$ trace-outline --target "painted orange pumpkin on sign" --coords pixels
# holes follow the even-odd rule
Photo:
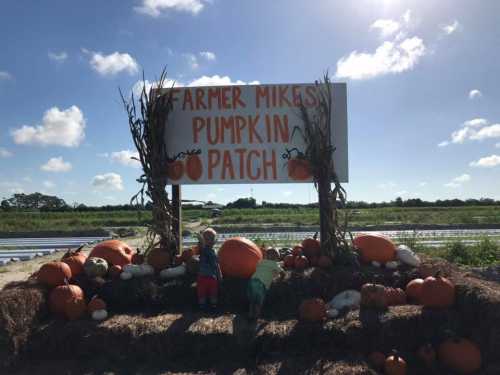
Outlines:
[[[290,159],[287,164],[288,170],[288,175],[292,180],[302,181],[310,179],[312,176],[309,163],[307,160],[303,159],[296,158],[294,159]]]
[[[179,160],[175,160],[177,161],[170,162],[167,167],[167,175],[169,179],[174,180],[178,180],[182,178],[184,174],[184,165],[183,161]]]
[[[200,179],[202,175],[203,169],[202,162],[199,156],[195,154],[193,155],[189,155],[186,160],[186,173],[188,177],[192,180],[196,181]]]

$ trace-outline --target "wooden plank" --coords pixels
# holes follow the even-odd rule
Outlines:
[[[182,207],[181,186],[179,185],[172,185],[172,204],[174,217],[173,220],[173,234],[176,241],[177,247],[177,252],[181,254],[182,248]]]

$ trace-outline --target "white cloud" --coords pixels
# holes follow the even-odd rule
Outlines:
[[[48,57],[52,60],[56,62],[63,62],[68,58],[68,54],[66,52],[62,51],[58,53],[56,52],[50,52],[49,50],[48,55]]]
[[[215,53],[208,51],[201,51],[203,52],[199,52],[199,55],[208,61],[214,61],[216,60],[216,56]]]
[[[47,163],[43,164],[40,168],[42,170],[48,172],[66,172],[71,171],[72,167],[71,163],[67,162],[64,161],[62,157],[54,157],[49,159]]]
[[[141,5],[134,8],[137,12],[148,15],[153,17],[157,17],[161,15],[162,11],[170,11],[170,10],[190,13],[195,15],[202,11],[207,0],[142,0]]]
[[[411,10],[408,9],[403,15],[402,18],[406,24],[409,24],[411,20],[412,17]]]
[[[115,190],[119,191],[124,189],[122,179],[120,175],[115,173],[109,173],[104,174],[100,175],[97,175],[93,177],[91,184],[98,189],[107,190]]]
[[[481,118],[477,118],[466,121],[462,124],[462,128],[461,128],[451,133],[451,142],[457,144],[463,144],[467,140],[480,140],[496,138],[500,138],[500,124],[496,124],[488,125],[489,123],[487,119]],[[437,145],[442,147],[447,145],[450,143],[448,141],[444,141]]]
[[[463,126],[468,127],[479,127],[484,126],[488,124],[488,120],[483,118],[475,118],[464,122],[463,125]]]
[[[498,143],[494,146],[497,148],[500,148],[500,143]]]
[[[470,181],[471,179],[470,175],[466,174],[462,174],[461,176],[456,177],[449,182],[450,183],[445,184],[446,187],[455,188],[462,186],[462,184]]]
[[[190,53],[187,53],[183,54],[184,59],[185,58],[187,63],[191,69],[195,70],[199,68],[199,64],[197,58],[194,54]]]
[[[460,25],[458,21],[456,20],[455,20],[450,24],[442,25],[441,28],[442,31],[448,35],[450,35],[456,31],[457,31]]]
[[[418,63],[421,57],[425,55],[426,49],[422,39],[418,37],[405,38],[402,42],[392,42],[386,41],[376,49],[375,53],[367,53],[354,51],[346,57],[342,57],[337,63],[337,70],[335,76],[338,78],[367,79],[391,73],[394,74],[410,70]]]
[[[52,181],[46,180],[44,181],[43,182],[43,186],[48,189],[52,189],[56,186]]]
[[[470,139],[473,140],[482,140],[492,138],[500,138],[500,124],[495,124],[488,126],[484,127],[470,135]]]
[[[465,127],[463,128],[453,132],[451,135],[451,142],[454,143],[462,144],[466,140],[473,134],[474,130],[469,127]]]
[[[0,71],[0,81],[3,80],[9,80],[13,78],[11,74],[6,71]]]
[[[438,146],[439,147],[445,147],[449,145],[449,141],[443,141],[439,143]]]
[[[255,85],[261,83],[258,81],[253,81],[247,82],[239,80],[234,81],[233,82],[229,76],[224,76],[214,75],[212,76],[202,76],[192,81],[187,85],[192,87],[197,86],[213,86],[224,85],[222,86],[231,85],[243,85],[247,84],[251,85]]]
[[[489,155],[491,156],[480,158],[479,160],[471,162],[469,166],[476,167],[494,167],[498,165],[500,165],[500,155]]]
[[[468,97],[469,95],[469,99],[474,99],[483,97],[482,96],[482,92],[480,90],[474,89],[470,91]]]
[[[85,50],[83,51],[92,55],[90,62],[91,67],[100,74],[104,76],[109,75],[115,75],[122,72],[127,72],[132,75],[138,72],[139,68],[137,61],[133,57],[127,53],[114,52],[108,55],[104,55],[98,52],[92,52]]]
[[[146,91],[148,95],[150,90],[153,86],[157,87],[158,86],[158,82],[151,82],[148,80],[142,81],[144,80],[140,80],[135,83],[132,88],[133,95],[137,98],[139,98],[142,93],[143,87],[145,87]],[[174,86],[177,87],[183,85],[175,81],[168,79],[163,83],[163,88],[170,88]]]
[[[13,155],[12,152],[11,152],[4,148],[0,147],[0,158],[7,158],[12,156]]]
[[[371,26],[372,29],[378,29],[380,32],[382,37],[386,37],[391,35],[395,33],[399,30],[401,26],[400,23],[391,19],[377,19]]]
[[[58,107],[53,107],[46,111],[42,120],[42,125],[30,126],[24,125],[20,128],[16,129],[11,132],[15,143],[21,144],[58,145],[68,147],[76,147],[82,142],[85,137],[84,130],[86,125],[85,120],[81,111],[78,107],[73,105],[69,108],[61,111]]]
[[[141,165],[139,161],[132,159],[132,157],[139,158],[139,155],[137,151],[127,150],[121,150],[123,151],[113,152],[111,153],[110,158],[113,161],[128,167],[140,168]]]

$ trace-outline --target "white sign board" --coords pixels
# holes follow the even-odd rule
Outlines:
[[[299,114],[300,97],[312,115],[317,102],[316,89],[314,84],[282,84],[278,85],[253,85],[173,88],[173,109],[166,126],[165,139],[169,157],[173,160],[168,166],[169,184],[189,184],[274,183],[308,182],[313,181],[306,161],[300,158],[300,153],[306,149],[299,131],[294,131],[295,127],[303,128],[303,124]],[[341,182],[348,182],[348,159],[346,83],[332,83],[332,104],[331,143],[335,148],[334,163],[337,174]]]

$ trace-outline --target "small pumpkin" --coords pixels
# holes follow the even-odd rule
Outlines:
[[[299,316],[301,320],[311,322],[318,322],[323,321],[326,317],[326,306],[323,300],[319,298],[314,298],[305,300],[300,304],[299,309]]]
[[[384,366],[386,358],[385,354],[379,351],[375,351],[371,353],[370,353],[368,357],[369,362],[375,369],[380,370],[384,368]]]
[[[169,252],[163,248],[152,248],[147,254],[147,263],[152,266],[157,272],[169,266],[171,260]]]
[[[310,167],[310,163],[305,159],[299,158],[295,158],[293,159],[289,159],[287,165],[288,172],[288,176],[293,180],[303,181],[311,178],[312,176]]]
[[[106,310],[107,308],[107,306],[104,300],[103,300],[96,295],[90,300],[90,301],[87,306],[87,309],[90,314],[97,310]]]
[[[106,260],[102,258],[94,257],[89,257],[86,261],[84,265],[84,269],[85,273],[89,278],[102,277],[106,275],[108,271],[108,264]]]
[[[295,257],[293,255],[289,254],[290,255],[286,255],[283,260],[285,268],[293,268],[294,266],[295,261]]]
[[[55,287],[50,293],[49,298],[49,308],[52,313],[64,316],[68,319],[73,320],[80,318],[85,314],[86,306],[83,290],[78,285],[66,284]]]
[[[375,261],[382,263],[386,263],[394,260],[396,255],[396,246],[387,236],[375,233],[373,234],[359,234],[354,238],[353,243],[354,246],[360,254],[362,261],[368,263]]]
[[[303,251],[304,255],[308,258],[316,257],[320,257],[319,256],[321,252],[321,244],[319,240],[317,239],[318,235],[317,231],[313,237],[311,237],[307,238],[302,241],[301,246],[303,247]]]
[[[471,341],[465,338],[451,338],[444,341],[438,348],[438,358],[441,363],[448,368],[453,370],[461,374],[470,374],[478,371],[481,367],[482,360],[481,356],[481,352],[478,346]]]
[[[406,304],[407,299],[406,294],[402,289],[398,288],[390,288],[386,287],[386,295],[388,306],[395,306],[402,305]]]
[[[186,160],[186,166],[185,171],[188,177],[192,180],[196,181],[202,176],[203,168],[202,162],[199,156],[197,155],[189,155]]]
[[[446,278],[441,276],[439,274],[435,277],[427,277],[424,281],[421,290],[421,302],[425,307],[434,308],[446,308],[452,306],[455,301],[455,287],[453,283]]]
[[[303,249],[302,245],[297,245],[293,247],[292,251],[292,255],[296,257],[298,256],[302,256],[303,254],[304,249]]]
[[[428,367],[433,367],[436,361],[436,352],[433,347],[430,343],[427,343],[418,348],[417,353],[417,357]]]
[[[318,259],[318,263],[317,261],[318,266],[324,269],[328,269],[332,267],[333,263],[332,259],[329,256],[325,255],[321,255]]]
[[[407,296],[411,301],[415,302],[420,303],[422,287],[424,282],[424,280],[420,278],[418,278],[411,280],[406,286],[406,292]]]
[[[308,259],[304,256],[296,256],[294,259],[294,268],[298,270],[303,270],[308,267],[309,263]]]
[[[182,160],[174,160],[176,161],[169,162],[167,165],[167,174],[168,178],[175,181],[180,179],[183,177],[184,173],[184,164]]]
[[[361,291],[361,306],[371,308],[386,309],[388,305],[387,297],[385,288],[383,285],[367,283],[362,286]]]
[[[122,267],[118,265],[114,265],[110,267],[108,271],[108,275],[112,278],[116,278],[119,277],[122,272]]]
[[[104,259],[111,265],[118,265],[123,266],[132,262],[132,257],[135,252],[125,242],[118,240],[108,240],[100,243],[96,245],[90,253],[88,257],[96,257]]]
[[[70,268],[72,277],[75,277],[80,274],[84,272],[83,266],[87,258],[87,256],[82,252],[83,246],[74,251],[70,249],[63,255],[61,261],[67,264]]]
[[[50,287],[54,287],[65,284],[65,281],[71,279],[72,275],[70,266],[64,262],[58,261],[52,261],[42,265],[37,274],[37,280],[41,283]]]
[[[396,351],[393,351],[393,354],[386,358],[384,365],[384,373],[387,375],[405,375],[407,371],[407,365],[405,360],[401,357],[400,357]]]

